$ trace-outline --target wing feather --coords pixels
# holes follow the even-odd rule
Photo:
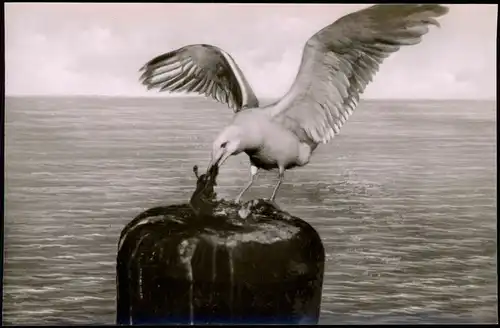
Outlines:
[[[212,98],[220,102],[225,103],[236,112],[246,108],[259,107],[259,102],[252,89],[232,57],[220,48],[211,45],[199,44],[186,46],[153,58],[141,68],[142,73],[139,80],[149,89],[156,88],[160,91],[181,92],[195,92]]]
[[[282,99],[268,108],[270,114],[274,120],[284,125],[297,134],[302,141],[313,143],[328,142],[338,133],[358,105],[360,96],[378,71],[383,61],[402,46],[415,45],[421,42],[422,38],[429,30],[429,25],[440,26],[435,17],[443,16],[448,12],[448,8],[437,4],[422,5],[410,4],[400,5],[375,5],[345,16],[313,35],[307,42],[304,48],[300,68],[295,81],[290,90]]]

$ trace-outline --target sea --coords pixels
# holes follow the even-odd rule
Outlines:
[[[321,236],[326,253],[320,324],[409,323],[498,323],[497,268],[496,101],[476,101],[366,100],[361,103],[339,134],[328,144],[319,146],[308,166],[287,171],[276,201],[283,209],[311,224]],[[233,115],[228,106],[200,97],[172,98],[87,97],[5,97],[5,152],[3,325],[34,325],[115,324],[115,271],[118,238],[125,225],[141,212],[152,207],[187,202],[195,188],[196,178],[192,170],[194,164],[205,170],[209,159],[212,141]],[[221,170],[216,191],[221,198],[233,199],[249,180],[249,161],[245,154],[229,158]],[[269,197],[277,180],[277,172],[261,172],[244,200]]]

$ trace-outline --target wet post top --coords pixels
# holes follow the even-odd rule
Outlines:
[[[255,200],[242,204],[217,199],[213,188],[216,184],[217,168],[198,177],[196,167],[197,186],[188,204],[179,204],[149,209],[135,217],[122,231],[119,242],[117,260],[117,324],[178,324],[235,323],[316,324],[319,318],[324,268],[324,249],[318,234],[308,223],[281,210],[264,200]]]

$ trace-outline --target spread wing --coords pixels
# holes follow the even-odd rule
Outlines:
[[[421,5],[377,5],[346,15],[317,33],[308,40],[304,48],[300,68],[295,81],[288,93],[279,102],[268,108],[273,119],[283,124],[296,133],[302,141],[315,143],[327,143],[337,134],[357,106],[360,95],[374,76],[383,60],[403,46],[418,44],[429,29],[429,25],[440,25],[434,18],[447,14],[448,8],[437,4]]]
[[[246,108],[251,108],[260,106],[258,100],[240,69],[230,55],[221,49],[211,45],[197,44],[186,46],[159,56],[151,60],[142,67],[140,71],[144,71],[140,78],[143,84],[149,89],[157,88],[161,91],[184,92],[195,92],[213,98],[218,101],[227,104],[236,112]]]

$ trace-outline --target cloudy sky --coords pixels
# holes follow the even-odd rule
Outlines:
[[[310,36],[343,15],[368,5],[363,5],[229,4],[123,4],[7,3],[5,7],[6,79],[6,93],[10,95],[31,94],[58,95],[78,94],[87,95],[116,95],[139,96],[157,95],[156,91],[146,91],[138,81],[138,69],[152,57],[188,44],[205,43],[217,45],[230,53],[239,65],[259,97],[278,97],[284,94],[290,86],[297,72],[303,45]],[[450,13],[441,19],[442,29],[432,29],[421,44],[401,50],[386,61],[365,93],[365,98],[496,98],[496,43],[497,5],[466,4],[450,6]]]

